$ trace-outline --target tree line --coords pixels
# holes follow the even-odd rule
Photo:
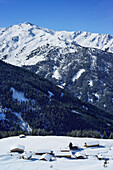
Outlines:
[[[94,130],[73,130],[70,132],[66,132],[68,133],[64,136],[77,137],[86,137],[91,138],[106,139],[113,139],[113,132],[111,132],[108,134],[107,135],[105,131],[102,133],[98,131]],[[54,135],[52,130],[48,132],[44,129],[43,129],[37,128],[39,129],[33,129],[33,130],[29,132],[20,130],[8,131],[0,131],[0,139],[13,136],[19,136],[21,134],[33,136],[47,136]]]

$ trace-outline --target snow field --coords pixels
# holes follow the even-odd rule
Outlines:
[[[0,140],[0,169],[3,170],[7,170],[5,169],[11,170],[15,169],[16,170],[35,170],[39,169],[41,170],[45,169],[62,170],[76,170],[74,169],[81,170],[90,170],[88,169],[96,170],[100,170],[104,169],[104,160],[99,161],[95,155],[100,154],[105,155],[110,157],[107,164],[108,168],[106,169],[112,170],[113,168],[113,140],[94,139],[92,138],[75,138],[71,137],[55,136],[28,136],[25,138],[21,138],[17,137],[13,137],[5,138]],[[55,152],[60,152],[60,149],[63,148],[68,147],[68,146],[71,141],[74,145],[78,145],[81,149],[82,150],[76,151],[76,155],[78,151],[79,152],[79,153],[89,155],[87,159],[78,159],[58,158],[54,159],[56,160],[50,161],[43,161],[38,159],[40,159],[40,155],[33,155],[31,159],[29,160],[19,159],[19,154],[15,153],[11,156],[9,152],[12,145],[18,145],[16,144],[24,145],[25,147],[25,151],[27,152],[32,151],[33,154],[37,149],[38,150],[47,150],[49,149],[54,151]],[[85,142],[89,142],[96,143],[94,142],[98,141],[100,145],[100,147],[92,148],[85,148],[84,145]]]

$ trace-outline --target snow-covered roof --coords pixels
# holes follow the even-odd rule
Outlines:
[[[97,156],[98,159],[102,160],[105,159],[103,160],[108,159],[112,157],[113,159],[113,156],[105,154],[103,154],[99,153]]]
[[[88,146],[92,146],[99,145],[99,142],[97,141],[93,141],[89,142],[85,142],[85,144]]]
[[[39,150],[38,148],[35,152],[35,154],[42,154],[49,153],[53,153],[53,151],[49,149],[45,149]]]
[[[52,157],[53,156],[47,153],[45,154],[43,154],[39,159],[41,160],[50,161]]]
[[[70,152],[55,152],[55,157],[71,157],[72,155],[72,153]]]
[[[32,157],[33,153],[30,151],[28,152],[23,154],[22,157],[24,159],[30,159]]]
[[[67,148],[61,148],[60,151],[63,152],[70,152],[70,150],[67,146]]]
[[[85,159],[85,154],[84,153],[76,152],[75,155],[75,157],[84,157]]]
[[[10,149],[10,150],[17,149],[25,151],[23,150],[25,150],[25,146],[18,144],[17,145],[13,145]]]

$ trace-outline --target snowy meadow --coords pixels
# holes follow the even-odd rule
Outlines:
[[[2,139],[0,139],[0,170],[27,170],[35,170],[39,169],[41,170],[45,169],[62,170],[76,170],[74,169],[81,170],[86,170],[90,169],[95,170],[100,170],[105,168],[111,170],[113,169],[113,140],[109,139],[104,139],[82,138],[69,137],[59,136],[27,136],[24,138],[19,138],[19,136],[15,136],[17,137],[10,137]],[[52,150],[53,152],[53,156],[51,156],[52,160],[43,161],[45,160],[40,160],[41,156],[42,155],[36,155],[36,152],[47,152],[48,150]],[[12,152],[11,151],[12,146],[18,146],[16,145],[24,146],[25,148],[24,153]],[[68,146],[71,141],[73,145],[78,146],[78,150],[73,150],[69,151],[68,152],[69,148]],[[99,143],[99,146],[95,147],[90,147],[86,148],[85,143],[96,144],[94,143]],[[27,160],[22,158],[22,155],[30,155],[27,153],[32,153],[30,159]],[[84,155],[84,159],[77,159],[77,155]],[[66,152],[61,152],[63,148]],[[66,155],[71,157],[65,157]],[[57,156],[57,155],[62,155],[58,157]]]

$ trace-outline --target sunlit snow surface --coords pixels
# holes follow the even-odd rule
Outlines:
[[[113,157],[113,140],[94,139],[88,138],[82,138],[62,137],[50,136],[45,137],[27,136],[26,138],[12,137],[1,139],[0,140],[0,169],[3,170],[39,170],[47,170],[51,169],[56,170],[76,170],[74,169],[81,170],[101,170],[105,169],[103,165],[104,165],[104,160],[99,161],[95,155],[100,154],[105,155],[110,158],[110,160],[108,160],[107,168],[106,169],[112,170],[113,168],[113,161],[111,158]],[[37,150],[46,150],[51,149],[55,152],[60,152],[60,149],[68,146],[71,141],[74,145],[78,145],[81,149],[80,153],[89,155],[87,159],[79,160],[75,159],[61,158],[57,158],[56,160],[48,162],[39,160],[41,156],[35,155],[33,154],[32,158],[29,160],[19,159],[20,155],[15,153],[15,154],[10,155],[9,150],[10,149],[12,145],[18,145],[16,144],[24,145],[27,152],[32,151],[33,153]],[[90,142],[95,143],[93,142],[98,141],[100,145],[100,147],[94,148],[85,148],[84,145],[85,142]]]
[[[80,69],[75,75],[72,79],[73,82],[79,78],[81,77],[79,76],[81,76],[84,71],[85,73],[85,69]]]

